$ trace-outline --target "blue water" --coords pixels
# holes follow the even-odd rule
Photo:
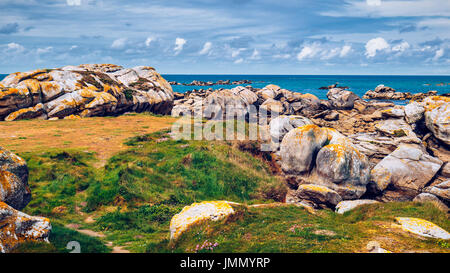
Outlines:
[[[162,75],[167,81],[176,81],[182,83],[189,83],[195,80],[207,82],[208,81],[216,82],[219,80],[228,80],[232,81],[239,80],[250,80],[254,83],[250,84],[256,88],[261,88],[269,84],[274,84],[288,90],[306,93],[311,93],[322,99],[326,99],[327,90],[319,90],[319,87],[326,86],[337,83],[341,86],[348,86],[350,90],[361,96],[368,90],[373,90],[377,85],[382,84],[389,86],[401,92],[409,92],[413,93],[424,92],[431,90],[436,90],[439,94],[450,93],[450,76],[353,76],[319,75],[315,76],[307,75]],[[177,92],[185,92],[192,89],[209,88],[205,87],[173,85],[173,90]],[[214,89],[223,88],[231,88],[235,85],[215,85],[210,87]],[[0,74],[0,80],[7,76]],[[443,83],[443,87],[437,85]]]
[[[326,99],[327,90],[318,90],[321,86],[328,86],[338,82],[340,86],[348,86],[350,90],[362,97],[368,90],[372,90],[380,84],[384,84],[393,88],[400,92],[409,92],[413,93],[426,92],[432,90],[436,90],[439,94],[450,93],[450,76],[349,76],[321,75],[312,76],[310,75],[162,75],[167,81],[176,81],[182,83],[189,83],[194,80],[215,82],[219,80],[250,80],[254,83],[250,85],[256,88],[261,88],[269,84],[274,84],[288,90],[305,93],[311,93],[322,99]],[[184,92],[188,90],[203,88],[210,88],[208,87],[185,86],[173,85],[173,90],[177,92]],[[214,84],[213,89],[234,87],[233,85],[223,86]],[[436,86],[441,83],[445,84],[442,86]]]

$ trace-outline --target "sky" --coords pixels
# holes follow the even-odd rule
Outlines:
[[[368,74],[389,75],[450,75],[450,0],[444,0],[253,0],[89,0],[0,0],[0,72],[5,74],[42,68],[51,68],[88,63],[111,63],[129,67],[143,65],[154,66],[161,74],[327,74],[338,75],[349,74],[364,75]]]

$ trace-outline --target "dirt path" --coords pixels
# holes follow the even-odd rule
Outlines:
[[[100,238],[104,238],[105,236],[103,233],[85,229],[78,229],[78,225],[74,224],[69,224],[65,226],[68,228],[73,229],[79,232],[88,236]],[[111,254],[112,253],[129,253],[131,252],[127,250],[120,246],[115,246],[114,247],[113,242],[109,241],[105,244],[108,247],[112,248]]]

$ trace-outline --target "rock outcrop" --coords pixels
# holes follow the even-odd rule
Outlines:
[[[320,100],[315,96],[311,94],[304,94],[283,89],[275,85],[269,85],[261,89],[256,89],[249,86],[245,87],[239,86],[231,89],[227,89],[211,90],[213,89],[189,91],[184,94],[175,93],[175,100],[172,112],[172,116],[176,117],[189,115],[194,116],[201,116],[208,119],[226,119],[227,108],[238,115],[248,116],[250,107],[254,111],[265,110],[269,118],[272,110],[278,115],[302,115],[308,117],[318,113],[324,106],[320,106]]]
[[[0,147],[0,252],[9,252],[22,243],[34,241],[47,241],[51,228],[49,220],[41,217],[34,217],[18,211],[26,206],[31,199],[31,193],[28,184],[28,169],[24,160],[12,153],[5,150]]]
[[[30,216],[15,209],[5,203],[0,201],[0,252],[5,253],[9,252],[24,242],[48,242],[48,237],[51,230],[51,226],[50,222],[47,218]]]
[[[148,111],[160,114],[170,113],[173,103],[173,93],[170,84],[165,80],[151,67],[140,66],[132,69],[126,69],[120,66],[105,64],[87,64],[89,65],[70,66],[54,69],[44,69],[27,72],[10,74],[0,82],[4,87],[0,88],[0,120],[6,120],[10,121],[23,119],[40,118],[44,119],[61,118],[72,115],[77,115],[83,117],[109,115],[115,115],[130,111],[142,112]]]
[[[366,191],[366,186],[369,181],[370,170],[368,160],[366,156],[358,152],[353,146],[350,140],[335,130],[330,128],[322,128],[316,125],[307,125],[294,129],[285,135],[280,146],[281,166],[284,172],[295,177],[294,179],[299,181],[299,184],[311,184],[326,187],[338,193],[341,198],[345,200],[350,199],[356,199],[362,196]]]
[[[363,97],[363,99],[370,99],[393,100],[420,100],[428,96],[433,96],[437,94],[437,92],[435,91],[430,91],[426,93],[420,93],[412,94],[409,92],[396,92],[396,90],[390,87],[382,85],[378,85],[373,91],[371,90],[367,91]]]
[[[382,192],[388,188],[401,192],[403,197],[411,200],[422,191],[425,186],[429,183],[442,166],[442,161],[427,154],[420,146],[416,145],[402,144],[393,152],[378,163],[371,171],[371,181],[370,185],[372,190],[377,193]]]
[[[16,155],[0,147],[0,201],[7,203],[9,205],[15,209],[20,210],[24,208],[31,200],[31,192],[28,185],[28,169],[25,161]]]
[[[450,145],[450,97],[433,96],[425,99],[423,102],[425,110],[425,122],[427,127],[433,134],[436,138],[440,140],[447,145]]]

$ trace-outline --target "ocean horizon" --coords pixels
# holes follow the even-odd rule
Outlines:
[[[450,76],[436,75],[268,75],[206,74],[161,74],[168,81],[175,81],[181,83],[190,83],[195,80],[206,82],[216,82],[220,80],[228,80],[233,81],[248,80],[253,83],[243,85],[250,85],[256,88],[261,88],[269,84],[274,84],[291,91],[305,93],[310,93],[315,95],[321,99],[326,99],[327,90],[321,90],[320,87],[328,86],[336,83],[340,86],[348,87],[349,90],[361,97],[369,90],[374,90],[375,87],[381,84],[391,87],[400,92],[422,93],[434,90],[441,94],[450,93]],[[232,88],[239,85],[188,86],[182,85],[172,85],[173,91],[183,93],[190,90],[197,89],[207,89]],[[0,74],[0,81],[8,75],[6,74]]]

